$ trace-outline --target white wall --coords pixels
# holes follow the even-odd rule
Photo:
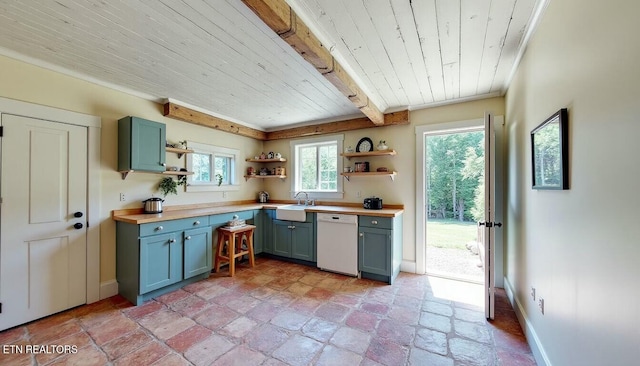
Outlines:
[[[506,96],[508,147],[509,155],[508,172],[506,277],[513,289],[519,310],[525,318],[530,342],[538,341],[537,361],[558,365],[637,365],[640,355],[640,228],[638,223],[640,166],[638,162],[640,127],[640,40],[639,3],[635,1],[596,1],[564,0],[551,1],[531,42]],[[535,191],[531,189],[530,131],[555,112],[565,106],[569,111],[569,145],[570,191]],[[532,285],[545,301],[545,314],[541,314],[529,295]]]

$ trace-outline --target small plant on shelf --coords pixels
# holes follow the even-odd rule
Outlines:
[[[221,185],[223,180],[223,176],[219,173],[215,175],[216,180],[217,184],[217,186],[220,186]]]

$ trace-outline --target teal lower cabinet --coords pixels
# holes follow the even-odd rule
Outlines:
[[[402,214],[392,218],[386,217],[359,216],[358,266],[362,277],[386,282],[392,284],[399,272],[402,258]]]
[[[182,280],[182,271],[181,258],[182,242],[181,233],[172,233],[140,238],[140,258],[139,269],[140,277],[139,281],[140,285],[139,293],[144,294],[173,284]]]
[[[211,226],[204,227],[195,229],[185,230],[183,240],[184,256],[183,260],[184,268],[183,278],[185,279],[206,273],[210,273],[212,266],[212,260],[213,256],[212,251],[212,243],[211,239],[212,235]]]
[[[291,258],[291,250],[292,232],[291,234],[292,223],[289,221],[284,221],[275,219],[277,220],[273,220],[273,245],[272,254]]]
[[[185,285],[208,277],[211,270],[212,247],[211,242],[211,229],[208,216],[151,223],[137,225],[118,221],[116,225],[116,275],[120,294],[136,305],[141,305],[144,301],[179,288]]]
[[[314,232],[314,226],[312,223],[292,222],[291,237],[291,258],[312,262],[316,262],[316,240]]]
[[[254,241],[253,239],[254,247],[254,252],[256,255],[261,253],[264,251],[265,231],[266,226],[265,223],[267,219],[267,213],[263,210],[253,210],[253,223],[256,227],[254,231]]]
[[[274,227],[275,213],[275,209],[264,209],[260,211],[264,214],[262,223],[264,228],[263,231],[263,252],[269,254],[274,254]]]
[[[271,233],[270,240],[265,240],[265,252],[284,258],[290,258],[313,264],[317,261],[316,256],[315,213],[307,213],[306,222],[287,221],[275,219],[271,219],[271,225],[270,229]]]

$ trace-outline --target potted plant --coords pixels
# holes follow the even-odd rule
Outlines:
[[[158,186],[158,189],[163,195],[165,197],[169,194],[177,194],[177,187],[178,183],[171,177],[164,177],[160,182]]]
[[[169,194],[177,194],[177,187],[181,185],[187,185],[187,175],[181,175],[177,177],[177,181],[172,178],[174,177],[165,177],[159,182],[158,189],[163,195],[165,198]]]

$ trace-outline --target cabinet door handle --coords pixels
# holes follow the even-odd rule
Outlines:
[[[186,235],[185,240],[190,240],[191,238],[191,236],[187,236]]]
[[[200,225],[200,221],[198,220],[194,222],[194,225]]]
[[[297,227],[293,226],[292,225],[291,229],[295,229]]]
[[[163,226],[159,226],[154,230],[158,231],[162,231],[164,229]]]
[[[176,241],[176,239],[174,238],[172,238],[168,241],[171,243],[175,243]]]
[[[363,237],[364,235],[361,231],[359,234],[360,237]]]
[[[160,163],[161,166],[165,167],[168,165],[165,163]]]
[[[378,221],[377,220],[373,220],[372,219],[371,224],[376,225],[378,224]]]

